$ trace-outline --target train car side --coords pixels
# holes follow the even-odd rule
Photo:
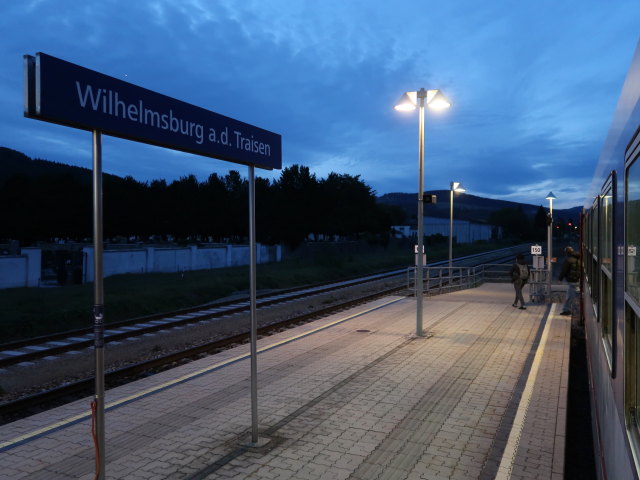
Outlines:
[[[618,479],[640,479],[640,260],[636,253],[636,247],[640,247],[640,46],[639,42],[624,84],[611,127],[595,172],[588,199],[584,206],[582,255],[584,272],[582,294],[592,395],[591,402],[597,465],[599,478]]]

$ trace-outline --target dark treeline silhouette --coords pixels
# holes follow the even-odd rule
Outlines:
[[[129,176],[124,178],[108,175],[103,176],[104,232],[106,238],[123,237],[144,240],[170,237],[177,241],[245,241],[248,235],[248,181],[236,171],[230,171],[226,176],[211,174],[207,180],[199,182],[193,174],[168,183],[164,180],[140,182]],[[368,233],[372,238],[387,239],[391,225],[402,223],[404,215],[398,207],[377,203],[374,191],[357,176],[333,173],[320,180],[304,166],[294,165],[284,169],[277,181],[256,177],[256,216],[258,241],[267,244],[284,243],[293,248],[311,234],[356,239]],[[55,238],[78,240],[89,239],[92,235],[92,199],[90,171],[73,167],[46,170],[40,174],[30,171],[15,171],[0,184],[0,239],[15,239],[26,245]]]
[[[528,215],[520,207],[512,208],[502,208],[493,212],[489,216],[489,223],[501,227],[505,238],[521,241],[530,241],[541,242],[546,241],[547,236],[548,216],[548,210],[539,205],[534,216]],[[554,219],[552,233],[555,238],[575,239],[578,234],[576,226],[577,224],[573,217],[559,216],[554,215]]]

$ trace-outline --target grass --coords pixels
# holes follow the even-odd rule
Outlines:
[[[105,319],[107,323],[204,304],[237,293],[249,293],[249,268],[245,266],[221,269],[180,273],[119,275],[104,279]],[[86,284],[52,288],[21,288],[0,290],[0,319],[1,343],[63,331],[92,326],[93,284]],[[357,254],[329,254],[316,256],[312,259],[292,258],[279,263],[257,265],[257,290],[279,289],[345,278],[387,269],[406,267],[414,262],[413,253],[404,246]],[[456,257],[506,246],[494,244],[458,245],[455,250]],[[448,246],[429,248],[429,262],[446,259],[448,255]]]

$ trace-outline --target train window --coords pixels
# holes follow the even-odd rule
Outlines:
[[[599,316],[602,326],[602,335],[607,341],[608,346],[612,348],[613,316],[612,260],[613,250],[613,192],[610,184],[600,198],[599,227],[599,255],[601,268],[599,274],[600,279],[599,306]]]
[[[626,370],[626,380],[625,384],[626,398],[626,419],[633,432],[634,444],[640,445],[640,356],[640,337],[638,330],[640,327],[640,318],[628,304],[625,309],[626,325],[626,350],[625,354]]]
[[[593,269],[593,262],[592,260],[595,254],[595,250],[596,240],[593,235],[593,224],[595,220],[595,216],[593,208],[590,211],[589,232],[590,244],[590,248],[586,260],[582,263],[586,265],[589,272],[589,276],[590,288],[594,284],[593,280],[595,273]]]
[[[600,252],[602,267],[611,275],[611,266],[613,250],[613,219],[612,196],[611,189],[608,189],[606,193],[602,196],[601,203],[601,227]]]
[[[612,294],[612,281],[607,275],[601,275],[602,283],[602,294],[600,306],[601,307],[600,316],[602,324],[603,336],[607,339],[610,346],[612,342],[612,313],[613,309]]]
[[[638,250],[640,246],[640,161],[636,161],[627,169],[626,184],[626,191],[625,220],[626,229],[625,236],[626,249],[625,262],[626,280],[625,285],[626,291],[636,302],[640,303],[640,259]]]
[[[585,214],[583,226],[585,246],[584,251],[584,258],[587,260],[583,263],[585,270],[585,274],[586,280],[590,288],[593,276],[592,267],[592,263],[589,259],[592,257],[593,247],[592,225],[593,217],[593,210],[589,209]]]
[[[592,274],[590,284],[591,297],[594,307],[594,312],[597,319],[599,322],[599,281],[598,248],[599,238],[598,234],[599,212],[599,198],[598,196],[592,208],[591,233],[593,244],[588,261],[590,264],[590,270]]]

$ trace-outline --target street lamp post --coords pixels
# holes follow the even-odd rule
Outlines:
[[[418,142],[419,158],[418,181],[418,210],[417,214],[418,232],[418,247],[416,281],[416,298],[417,302],[416,311],[416,336],[423,336],[422,318],[423,284],[423,275],[424,267],[423,263],[424,243],[424,219],[423,212],[424,190],[424,111],[425,103],[429,108],[436,109],[443,109],[448,108],[452,105],[439,90],[426,90],[423,88],[418,91],[405,92],[394,107],[396,110],[403,111],[415,110],[419,106],[419,135]]]
[[[548,277],[547,281],[548,297],[547,299],[548,303],[551,303],[551,290],[552,268],[552,238],[553,216],[553,200],[557,198],[554,196],[553,192],[550,191],[546,198],[549,202],[549,212],[547,234],[547,263]]]
[[[453,227],[453,204],[454,192],[458,192],[461,193],[466,191],[461,184],[462,183],[452,181],[450,184],[450,208],[449,243],[449,279],[450,285],[452,280],[452,249]]]

